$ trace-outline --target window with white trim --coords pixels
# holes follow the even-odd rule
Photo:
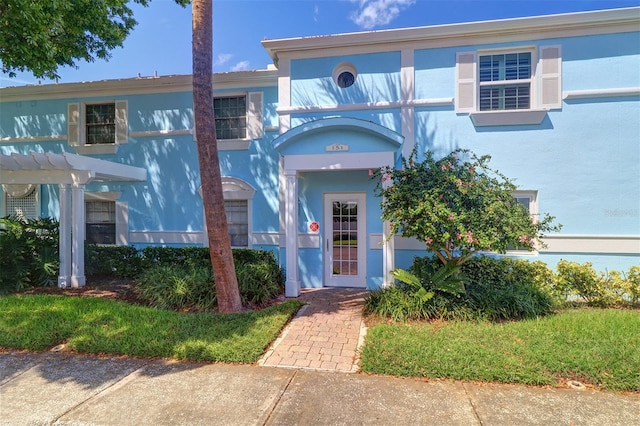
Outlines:
[[[355,83],[357,76],[357,71],[354,65],[350,63],[345,62],[337,65],[334,69],[332,75],[334,81],[340,88],[345,89],[351,87]]]
[[[479,111],[530,109],[530,103],[532,68],[532,52],[519,52],[515,53],[485,55],[479,56]]]
[[[225,210],[230,238],[232,247],[243,247],[250,248],[252,245],[252,237],[251,233],[252,225],[252,201],[255,194],[255,189],[242,179],[227,176],[223,176],[222,181],[223,193]],[[206,246],[208,243],[208,239],[205,234],[204,242]],[[198,191],[202,197],[201,187]],[[206,235],[206,222],[204,227]]]
[[[87,243],[96,244],[115,245],[116,241],[116,226],[115,201],[107,201],[102,200],[98,201],[85,201],[86,239]]]
[[[128,105],[127,101],[108,101],[106,102],[95,102],[73,103],[68,104],[67,125],[67,137],[69,145],[74,147],[79,154],[111,154],[117,152],[117,146],[128,142],[128,122],[127,113]]]
[[[538,212],[537,191],[530,190],[520,190],[518,191],[514,191],[512,195],[513,195],[516,201],[526,209],[529,213],[533,221],[537,223],[538,217]],[[507,251],[529,252],[529,250],[525,248],[516,246],[509,247]]]
[[[247,119],[246,96],[235,96],[231,97],[218,97],[214,98],[214,111],[216,130],[216,137],[219,139],[246,139]]]
[[[106,103],[104,104],[89,104],[85,106],[85,132],[86,138],[85,143],[89,145],[98,144],[104,144],[115,143],[115,103]]]
[[[513,193],[513,195],[517,202],[521,204],[531,215],[532,219],[537,220],[537,191],[517,191]]]
[[[227,220],[229,234],[232,247],[249,247],[248,229],[248,204],[247,200],[224,200],[225,211]]]
[[[455,105],[457,113],[468,113],[476,126],[534,124],[540,124],[550,109],[558,109],[562,107],[561,87],[561,46],[540,46],[539,48],[529,47],[461,52],[456,53],[456,90]]]
[[[216,129],[216,134],[219,150],[244,150],[248,149],[250,141],[262,137],[264,133],[263,129],[262,92],[246,92],[244,93],[236,93],[219,96],[214,96],[214,113]]]
[[[106,245],[128,245],[128,203],[119,200],[121,196],[121,192],[85,192],[85,238],[88,243]]]

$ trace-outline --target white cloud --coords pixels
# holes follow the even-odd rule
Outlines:
[[[246,70],[249,68],[250,62],[246,60],[245,61],[241,61],[236,64],[232,67],[231,66],[231,71],[239,71]]]
[[[416,0],[353,0],[351,1],[358,4],[358,10],[352,13],[350,18],[355,24],[364,29],[368,30],[378,26],[387,24],[397,17],[404,10],[416,2]]]
[[[315,22],[318,22],[319,10],[319,6],[316,4],[315,3],[314,10],[314,16],[313,18]]]
[[[214,65],[218,65],[216,66],[222,65],[228,62],[233,56],[233,54],[225,53],[223,53],[218,55],[214,62]]]

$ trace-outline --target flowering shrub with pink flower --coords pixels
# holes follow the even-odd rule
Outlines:
[[[381,197],[382,218],[391,222],[391,233],[398,233],[405,237],[414,237],[426,243],[427,247],[445,264],[452,262],[460,265],[478,252],[485,251],[504,253],[511,247],[533,250],[537,246],[543,246],[540,239],[545,232],[558,232],[560,225],[553,225],[554,217],[545,214],[534,220],[523,206],[515,200],[512,194],[517,188],[515,184],[499,172],[489,167],[490,155],[478,156],[471,151],[459,149],[440,159],[435,159],[433,153],[427,152],[423,161],[419,162],[415,150],[408,159],[403,158],[401,168],[385,167],[373,172],[374,178],[379,179],[375,194]]]

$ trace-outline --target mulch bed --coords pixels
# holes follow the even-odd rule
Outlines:
[[[56,286],[35,287],[16,294],[40,294],[59,295],[83,297],[97,297],[120,301],[132,304],[146,306],[150,306],[147,302],[139,298],[133,290],[135,283],[131,280],[116,279],[106,278],[88,278],[85,286],[78,288],[60,288]],[[258,310],[284,302],[286,299],[282,293],[260,306],[243,306],[242,311]],[[187,309],[179,311],[186,312],[197,312],[196,310]],[[213,312],[218,311],[215,308]]]
[[[85,287],[75,288],[60,288],[56,286],[34,287],[19,294],[40,294],[61,295],[87,297],[97,297],[121,301],[133,304],[146,305],[146,303],[138,298],[133,289],[133,282],[129,280],[120,280],[105,278],[93,278],[87,280]]]

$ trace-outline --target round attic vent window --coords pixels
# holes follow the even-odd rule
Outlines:
[[[333,78],[337,85],[341,88],[347,88],[353,85],[355,81],[357,76],[357,72],[355,68],[352,64],[348,63],[340,63],[334,70],[333,74]]]

